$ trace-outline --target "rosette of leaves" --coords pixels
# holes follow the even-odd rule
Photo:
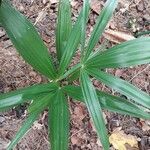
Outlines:
[[[10,5],[9,0],[2,0],[0,8],[0,23],[6,31],[10,39],[16,48],[18,52],[24,59],[27,62],[36,70],[48,78],[50,82],[46,84],[40,84],[0,95],[0,111],[7,110],[25,102],[31,102],[28,111],[28,117],[8,147],[8,150],[13,149],[14,147],[30,128],[33,123],[46,108],[48,111],[49,138],[52,150],[68,150],[69,128],[69,122],[70,116],[68,102],[68,97],[70,97],[74,100],[82,102],[86,104],[89,113],[92,119],[98,135],[105,150],[109,150],[109,143],[107,130],[103,119],[102,110],[105,109],[110,111],[133,116],[139,118],[150,119],[150,114],[145,111],[144,107],[150,109],[150,96],[136,87],[125,81],[105,72],[105,68],[122,68],[150,63],[150,38],[146,38],[144,37],[125,42],[108,49],[105,49],[105,51],[95,50],[95,48],[117,5],[117,0],[108,0],[98,17],[90,38],[86,41],[86,26],[90,10],[90,5],[89,0],[83,0],[83,7],[75,23],[72,23],[71,18],[71,8],[69,0],[59,0],[59,8],[56,32],[56,44],[58,65],[54,65],[53,60],[39,35],[33,25],[26,18]],[[126,96],[127,99],[122,98],[117,96],[111,95],[103,91],[98,91],[93,85],[91,79],[93,77],[100,81],[111,88]],[[75,66],[69,67],[70,63],[78,49],[80,49],[81,53],[80,63],[76,64]],[[80,83],[78,86],[74,85],[72,81],[79,79]]]

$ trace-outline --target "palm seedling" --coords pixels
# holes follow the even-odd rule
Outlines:
[[[96,128],[98,137],[100,137],[104,150],[109,150],[109,143],[107,131],[102,114],[102,110],[104,109],[122,114],[125,114],[140,118],[150,119],[150,114],[145,111],[144,107],[150,109],[150,96],[136,87],[125,81],[105,72],[105,68],[121,68],[149,63],[150,61],[150,38],[139,38],[134,40],[128,41],[103,51],[94,51],[94,49],[99,40],[117,5],[117,0],[107,0],[107,1],[98,18],[89,40],[86,40],[86,26],[90,9],[89,0],[83,0],[83,7],[76,22],[72,25],[71,16],[71,9],[69,0],[59,0],[59,9],[56,33],[56,45],[58,65],[54,65],[53,59],[49,54],[46,47],[33,26],[26,18],[11,6],[8,0],[2,0],[0,7],[0,23],[6,31],[10,39],[19,53],[24,59],[27,62],[36,70],[49,79],[48,84],[40,84],[0,95],[0,111],[7,110],[25,102],[31,102],[28,111],[28,117],[10,144],[7,149],[11,150],[19,141],[29,129],[33,123],[38,117],[40,113],[46,109],[48,110],[49,139],[50,141],[52,150],[68,150],[69,122],[70,115],[69,114],[68,97],[70,97],[77,101],[84,102]],[[127,99],[108,94],[105,92],[96,90],[92,84],[91,77],[93,77],[105,84],[111,88],[116,90],[127,97]],[[74,55],[79,48],[81,52],[81,57],[79,63],[71,67],[69,66]],[[75,86],[72,82],[77,79],[79,79],[81,85]]]

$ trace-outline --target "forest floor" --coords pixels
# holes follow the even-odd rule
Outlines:
[[[106,42],[108,47],[110,47],[124,41],[134,38],[135,34],[146,30],[150,30],[150,0],[119,0],[119,4],[105,32],[99,42],[99,43]],[[0,27],[0,93],[11,91],[24,87],[39,83],[47,82],[47,80],[28,65],[23,60],[18,54],[9,39],[4,30]],[[12,0],[12,4],[22,13],[31,20],[38,30],[49,50],[54,57],[55,54],[55,37],[56,21],[58,9],[58,4],[57,0]],[[116,143],[119,143],[119,136],[129,140],[124,144],[126,150],[150,150],[150,121],[139,119],[124,115],[120,115],[116,113],[112,113],[104,110],[105,119],[109,134],[115,136]],[[86,108],[84,104],[70,101],[70,107],[71,119],[70,123],[71,127],[70,134],[70,150],[101,150],[102,148]],[[8,144],[20,127],[27,116],[26,106],[22,105],[8,112],[0,113],[0,150],[5,150]],[[26,135],[16,147],[15,150],[48,150],[49,145],[47,131],[47,112],[45,111],[35,123]],[[107,71],[135,85],[144,91],[150,94],[150,64],[122,69],[108,69]],[[105,0],[92,0],[91,11],[89,18],[87,30],[87,36],[89,37],[95,23],[95,21],[105,2]],[[82,6],[82,0],[71,0],[72,10],[73,21],[76,19]],[[96,87],[104,91],[115,94],[115,92],[95,80],[93,82]],[[79,55],[77,54],[73,63],[79,62]],[[112,142],[110,149],[114,150],[114,143]],[[120,134],[115,135],[116,132]]]

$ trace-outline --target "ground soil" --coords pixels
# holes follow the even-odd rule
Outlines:
[[[45,78],[34,70],[30,66],[26,64],[16,51],[9,39],[2,28],[0,28],[0,92],[3,93],[15,90],[20,88],[39,83],[48,82]],[[55,30],[58,7],[58,3],[57,2],[50,5],[48,0],[12,0],[12,4],[22,13],[28,17],[35,25],[52,55],[55,56]],[[118,31],[124,32],[134,36],[136,32],[141,32],[146,30],[150,30],[150,0],[120,0],[114,16],[109,24],[107,28]],[[70,105],[71,119],[70,123],[71,127],[70,136],[70,150],[102,150],[101,144],[97,137],[96,133],[86,109],[85,104],[70,101]],[[137,149],[146,150],[150,149],[150,122],[135,118],[112,113],[104,110],[104,114],[109,133],[110,134],[117,129],[124,130],[125,134],[130,134],[136,136],[139,144],[139,148],[126,148],[129,149]],[[27,116],[26,106],[23,105],[6,112],[0,113],[0,150],[4,150],[19,128]],[[16,147],[15,150],[48,150],[49,145],[47,131],[47,112],[45,111],[23,139]],[[150,64],[127,69],[114,69],[116,70],[108,69],[107,71],[121,78],[126,80],[140,88],[142,90],[150,94]],[[95,19],[97,18],[97,10],[101,9],[105,1],[106,0],[94,0],[95,2],[89,18],[87,32],[87,36],[89,37],[95,23]],[[82,5],[82,0],[74,1],[71,2],[72,6],[72,15],[73,21],[76,20],[77,16]],[[108,88],[97,81],[93,80],[94,85],[98,88],[116,95],[116,92]],[[108,47],[117,44],[110,41],[106,43]],[[73,62],[76,63],[79,61],[79,54],[77,54]],[[42,19],[37,20],[38,16],[44,11],[44,15]],[[105,41],[104,36],[99,42]],[[145,129],[142,127],[144,126],[148,127]],[[112,145],[110,149],[114,149]],[[54,2],[54,0],[49,1]]]

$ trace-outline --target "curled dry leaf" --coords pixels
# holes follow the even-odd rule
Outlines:
[[[105,31],[103,35],[105,38],[113,42],[118,44],[122,42],[125,42],[126,41],[135,39],[135,37],[127,33],[119,31],[115,31],[110,29],[109,29],[105,30]]]
[[[138,143],[136,137],[133,137],[135,136],[125,134],[124,131],[120,131],[112,133],[110,137],[109,138],[110,143],[112,144],[115,149],[120,150],[127,150],[126,145],[127,144],[132,147],[138,148]]]

